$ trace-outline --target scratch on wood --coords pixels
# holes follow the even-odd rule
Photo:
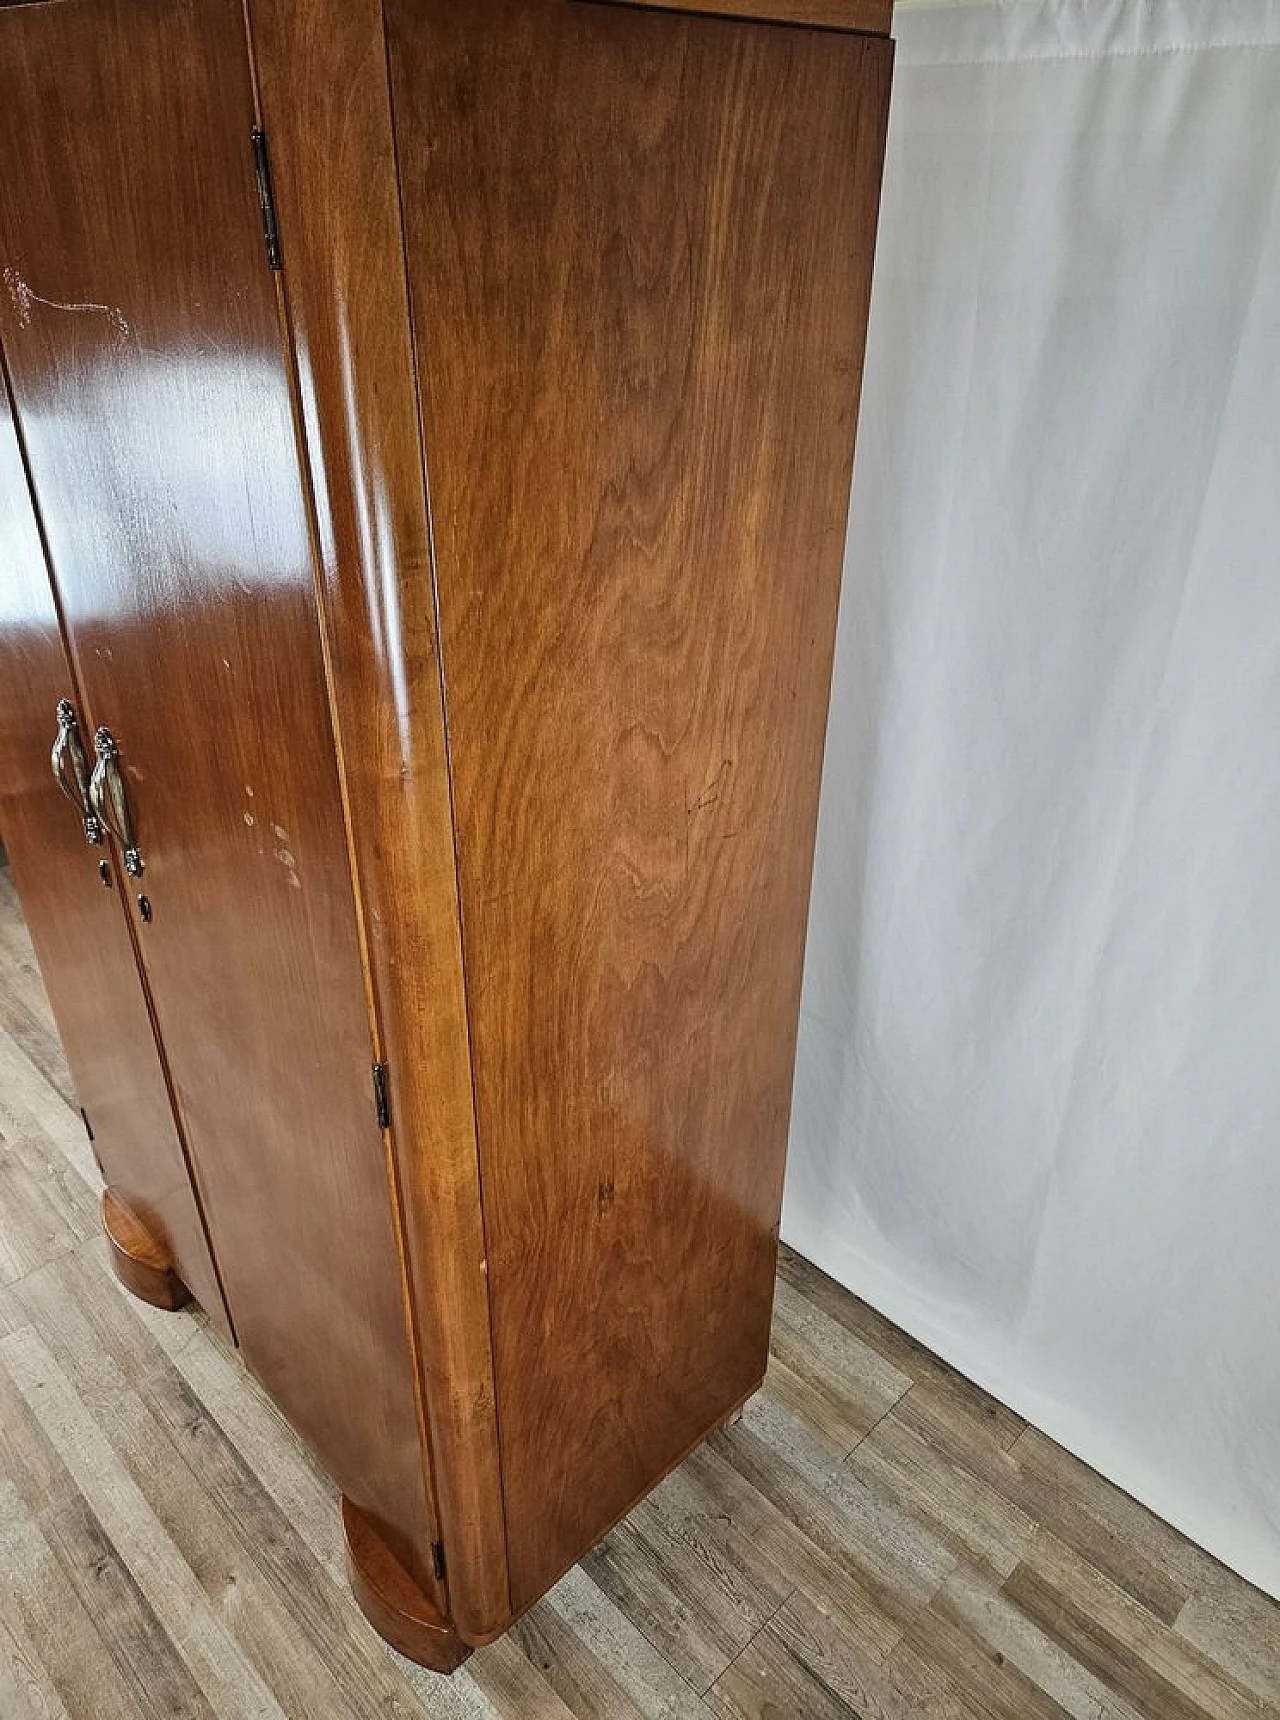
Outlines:
[[[52,310],[70,313],[98,313],[106,317],[114,332],[114,344],[118,351],[124,347],[131,334],[130,325],[120,310],[105,303],[62,301],[47,298],[35,292],[14,268],[6,267],[4,271],[5,284],[14,307],[21,328],[29,328],[32,317],[32,306],[38,303]]]
[[[686,817],[691,820],[695,814],[716,805],[727,782],[733,763],[732,758],[724,758],[713,778],[692,803],[686,799]]]

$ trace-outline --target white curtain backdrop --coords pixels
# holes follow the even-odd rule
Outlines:
[[[900,12],[898,65],[810,933],[784,1235],[797,1248],[1264,1589],[1280,1592],[1280,4],[1271,0],[1011,0]]]

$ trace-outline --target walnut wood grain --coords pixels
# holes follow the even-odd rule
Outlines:
[[[174,1269],[174,1262],[168,1251],[109,1186],[103,1193],[101,1208],[103,1229],[108,1243],[113,1267],[117,1276],[134,1295],[154,1306],[171,1311],[184,1306],[190,1299],[190,1293]]]
[[[342,1503],[342,1520],[349,1581],[361,1609],[383,1638],[401,1653],[441,1674],[453,1671],[473,1652],[446,1620],[423,1596],[421,1585],[407,1573],[364,1514],[344,1499]]]
[[[189,1176],[121,898],[124,876],[106,845],[90,846],[79,815],[54,784],[50,766],[58,700],[69,697],[76,706],[85,744],[92,748],[93,710],[85,701],[65,652],[6,384],[0,376],[0,543],[4,544],[0,586],[0,825],[80,1102],[93,1130],[95,1155],[119,1194],[162,1245],[179,1275],[222,1330],[229,1330],[225,1306]],[[108,883],[104,887],[98,868],[106,862]]]
[[[386,1161],[369,1087],[372,1049],[314,593],[314,576],[274,277],[266,262],[249,142],[255,115],[240,0],[160,7],[147,0],[70,0],[0,12],[0,267],[0,327],[73,655],[95,719],[112,727],[124,761],[154,917],[136,931],[200,1188],[246,1360],[406,1566],[428,1584],[434,1526],[426,1492]]]
[[[646,9],[721,16],[845,31],[887,34],[892,24],[893,0],[599,0],[603,3],[642,7]]]
[[[448,1548],[450,1613],[458,1629],[472,1642],[493,1637],[510,1617],[482,1223],[448,772],[432,592],[432,571],[381,8],[376,0],[252,0],[250,15],[287,267],[284,274],[315,504],[333,687],[382,1053],[388,1063],[392,1128],[443,1538]]]
[[[883,39],[551,0],[459,8],[445,0],[388,0],[390,58],[433,517],[513,1603],[527,1605],[761,1376],[766,1352],[813,841],[892,53]]]

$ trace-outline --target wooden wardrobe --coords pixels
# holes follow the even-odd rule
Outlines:
[[[196,1297],[341,1487],[352,1585],[375,1626],[404,1652],[444,1670],[499,1633],[760,1383],[766,1362],[812,856],[890,78],[889,0],[106,0],[0,2],[0,824],[104,1179],[103,1222],[121,1279],[161,1306]]]

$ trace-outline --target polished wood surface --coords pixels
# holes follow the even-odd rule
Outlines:
[[[724,16],[845,31],[887,34],[892,24],[893,0],[609,0],[609,3],[643,7],[648,9]]]
[[[49,766],[59,700],[68,697],[77,708],[83,744],[92,755],[93,713],[82,698],[66,655],[5,382],[0,376],[0,751],[0,832],[18,883],[98,1161],[213,1319],[226,1329],[227,1315],[190,1181],[121,899],[125,878],[106,845],[88,844],[81,817],[56,786]],[[105,887],[98,868],[108,867]]]
[[[103,1229],[116,1275],[131,1293],[155,1307],[172,1311],[184,1306],[190,1299],[190,1293],[175,1272],[173,1259],[148,1228],[109,1186],[103,1193],[101,1211]]]
[[[148,0],[69,0],[0,12],[0,266],[0,326],[76,665],[94,715],[118,740],[147,871],[129,893],[149,898],[151,922],[135,910],[138,940],[233,1318],[249,1364],[409,1569],[429,1580],[432,1539],[384,1146],[371,1101],[372,1048],[314,594],[313,569],[273,273],[267,268],[249,142],[255,116],[240,0],[157,7]]]
[[[446,747],[433,609],[431,563],[381,10],[378,0],[252,0],[250,14],[263,115],[269,133],[285,263],[284,274],[315,503],[335,706],[381,1045],[386,1062],[410,1282],[416,1310],[442,1535],[448,1551],[450,1612],[458,1628],[473,1642],[493,1636],[510,1617],[480,1198]]]
[[[713,1437],[499,1641],[444,1681],[390,1653],[350,1600],[336,1490],[200,1310],[161,1315],[118,1292],[97,1229],[97,1179],[5,870],[0,869],[0,1712],[6,1720],[284,1720],[763,1720],[1280,1720],[1280,1609],[806,1263],[782,1250],[767,1385],[736,1426]]]
[[[523,1609],[759,1378],[766,1354],[811,861],[892,52],[881,39],[550,0],[457,8],[450,0],[389,0],[386,11],[435,547],[513,1604]]]
[[[357,1604],[382,1637],[405,1656],[437,1673],[450,1673],[463,1663],[472,1651],[441,1614],[426,1601],[420,1583],[406,1572],[366,1517],[345,1499],[341,1507],[348,1576]]]
[[[0,13],[2,334],[77,675],[88,707],[117,741],[146,871],[123,892],[208,1224],[247,1360],[343,1487],[356,1596],[391,1639],[438,1665],[493,1637],[759,1383],[765,1359],[807,896],[891,52],[872,36],[563,0],[464,8],[422,0],[375,3],[67,0]],[[107,1210],[122,1275],[164,1265],[167,1249],[125,1191]],[[267,268],[247,139],[260,122],[269,134],[285,272]],[[386,1064],[392,1127],[375,1123],[368,1069]]]

